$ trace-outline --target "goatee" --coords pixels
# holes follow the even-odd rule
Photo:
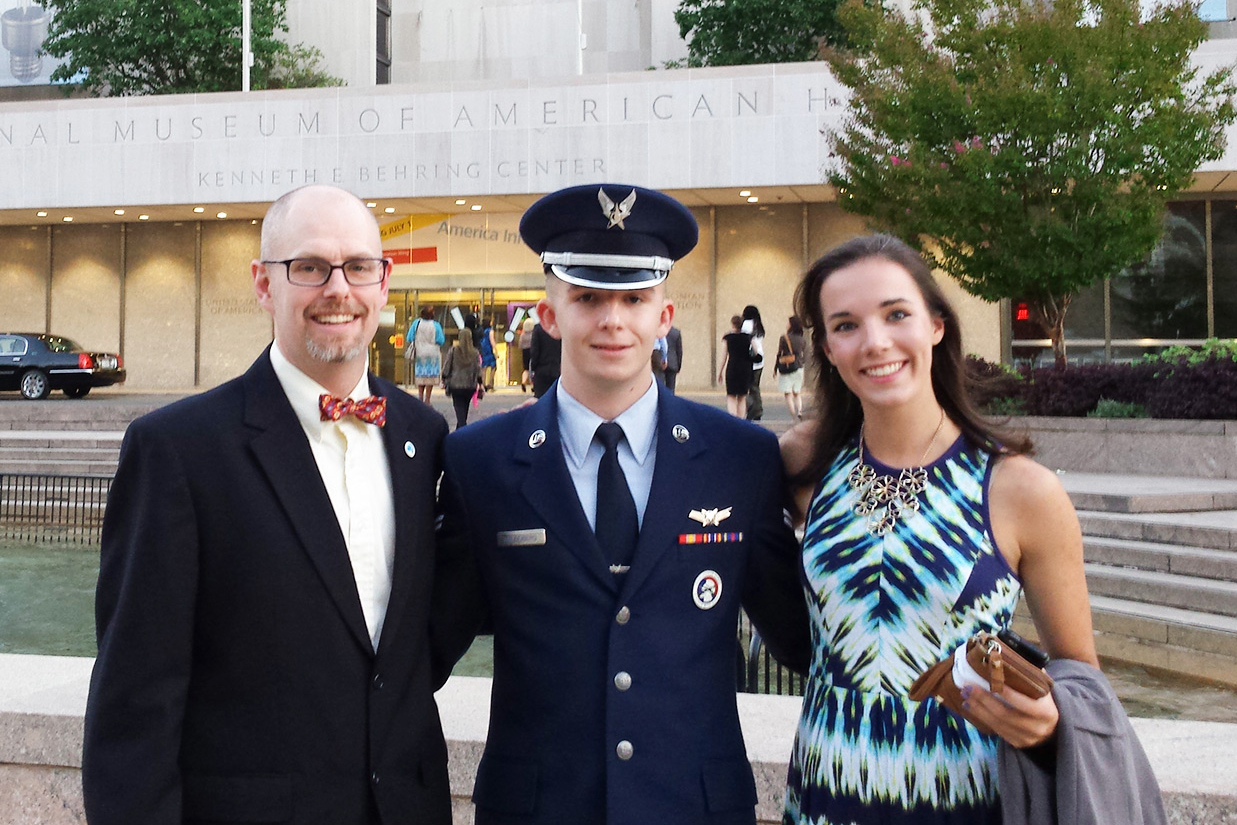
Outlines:
[[[313,358],[321,362],[335,364],[346,363],[367,354],[368,347],[362,344],[350,346],[342,344],[331,346],[325,345],[307,336],[305,342],[307,353]]]

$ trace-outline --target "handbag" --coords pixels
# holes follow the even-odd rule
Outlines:
[[[997,693],[1007,687],[1033,699],[1041,698],[1050,692],[1054,682],[1044,669],[1031,663],[1010,645],[1002,641],[997,635],[981,631],[969,639],[964,647],[964,654],[960,650],[946,657],[929,668],[916,679],[909,690],[909,698],[914,701],[922,701],[931,696],[953,712],[962,715],[961,688],[968,684],[987,685],[992,692]],[[990,735],[994,732],[982,725],[972,723],[982,733]],[[964,679],[963,684],[957,684],[959,676]]]
[[[415,352],[416,342],[415,338],[420,319],[417,319],[411,326],[408,333],[408,338],[406,347],[404,351],[404,356],[406,360],[413,360],[415,357]]]
[[[799,368],[798,357],[790,347],[786,336],[782,336],[779,342],[779,354],[777,360],[776,369],[779,374],[788,374],[795,371]]]

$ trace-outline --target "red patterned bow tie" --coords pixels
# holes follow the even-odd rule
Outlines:
[[[337,421],[345,415],[354,415],[361,421],[383,427],[386,419],[386,397],[370,396],[358,401],[346,398],[338,398],[329,394],[321,394],[319,400],[319,407],[322,421]]]

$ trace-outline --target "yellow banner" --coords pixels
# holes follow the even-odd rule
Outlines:
[[[437,214],[433,215],[419,215],[411,216],[380,226],[380,233],[383,243],[399,235],[412,232],[430,225],[440,222],[449,218],[448,214]]]

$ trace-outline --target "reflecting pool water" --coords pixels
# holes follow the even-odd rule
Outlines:
[[[47,545],[0,541],[0,652],[76,656],[95,656],[93,607],[95,582],[98,574],[98,547]],[[1104,670],[1131,716],[1237,723],[1237,689],[1126,663],[1104,661]],[[492,675],[492,637],[480,637],[455,669],[455,675],[486,676]]]

